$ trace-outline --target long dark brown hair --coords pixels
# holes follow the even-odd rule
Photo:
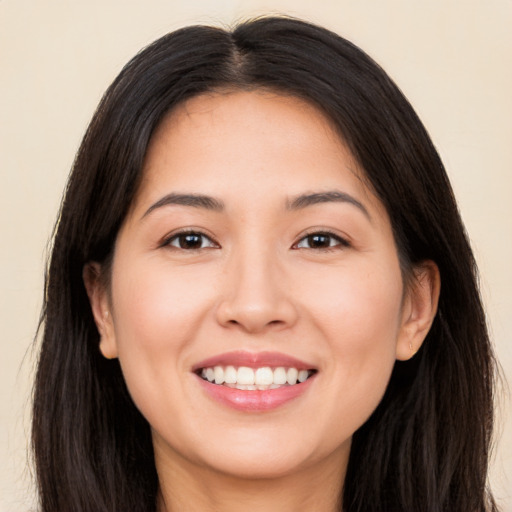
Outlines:
[[[410,361],[396,363],[384,398],[369,420],[355,433],[342,496],[343,512],[472,512],[497,510],[486,485],[490,439],[493,421],[493,387],[495,367],[477,284],[475,263],[444,167],[423,125],[400,90],[370,57],[346,40],[322,28],[294,19],[269,17],[240,24],[231,31],[202,26],[184,28],[160,38],[130,61],[106,92],[90,124],[73,166],[54,233],[54,242],[47,273],[40,332],[42,341],[34,394],[32,437],[42,512],[155,512],[158,486],[149,426],[130,399],[118,362],[104,359],[98,349],[99,338],[82,279],[83,265],[92,260],[108,265],[118,232],[140,183],[144,157],[152,134],[170,108],[196,95],[225,88],[243,90],[264,88],[305,99],[321,110],[334,123],[363,170],[369,183],[389,213],[403,271],[407,275],[414,264],[430,258],[438,264],[442,283],[438,313],[420,352]]]

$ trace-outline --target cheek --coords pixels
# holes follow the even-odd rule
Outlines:
[[[388,267],[388,272],[352,268],[350,272],[339,274],[337,278],[324,281],[324,286],[316,287],[315,292],[309,296],[309,309],[311,317],[329,345],[328,355],[333,358],[334,363],[325,365],[333,371],[330,377],[335,384],[336,402],[344,404],[343,411],[352,410],[357,423],[363,423],[378,404],[383,395],[396,359],[396,343],[400,332],[402,292],[400,268]]]
[[[215,288],[188,268],[174,269],[165,268],[165,263],[157,262],[153,264],[142,264],[139,273],[135,265],[130,266],[131,278],[124,276],[113,283],[114,308],[118,321],[116,325],[116,332],[120,351],[129,344],[131,349],[138,348],[143,351],[154,352],[157,356],[159,351],[174,350],[192,336],[202,318],[208,311],[212,298],[210,290]],[[123,266],[119,265],[119,274],[123,273]]]
[[[351,347],[358,350],[368,346],[379,348],[385,339],[395,342],[398,334],[401,318],[402,287],[400,269],[390,265],[386,270],[380,270],[369,265],[361,265],[343,269],[338,272],[331,272],[322,279],[318,276],[308,287],[308,293],[304,290],[301,294],[307,302],[306,307],[319,328],[324,329],[329,338],[336,338],[333,343],[347,349]],[[353,345],[347,341],[359,339],[359,343]]]
[[[192,276],[192,270],[185,268],[172,272],[161,262],[144,263],[139,266],[119,261],[113,279],[112,290],[114,315],[115,333],[120,363],[131,396],[143,414],[148,418],[158,415],[158,408],[168,401],[168,389],[176,390],[175,396],[181,396],[180,388],[182,384],[180,377],[185,368],[184,361],[195,337],[204,322],[204,318],[211,310],[211,290],[216,289],[209,283],[205,283],[198,279],[197,272]],[[130,272],[124,271],[129,268]]]

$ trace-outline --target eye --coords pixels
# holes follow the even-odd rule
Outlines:
[[[301,239],[298,243],[293,246],[294,249],[328,249],[338,247],[349,247],[349,242],[337,235],[327,232],[314,232],[316,233],[311,233]]]
[[[218,245],[203,233],[192,231],[188,231],[175,234],[165,240],[162,246],[171,247],[186,250],[198,250],[206,248],[211,248],[218,247]]]

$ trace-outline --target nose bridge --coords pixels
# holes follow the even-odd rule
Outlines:
[[[241,249],[236,257],[236,271],[234,276],[235,280],[235,286],[234,291],[241,303],[254,303],[254,305],[260,304],[260,308],[265,304],[270,304],[277,295],[277,290],[279,282],[277,268],[277,257],[266,248],[254,248],[246,247]],[[285,276],[281,275],[281,281]]]
[[[225,272],[225,279],[221,302],[219,309],[219,321],[224,325],[236,325],[249,332],[257,332],[271,327],[275,328],[290,325],[294,322],[296,315],[294,304],[285,284],[286,276],[275,250],[265,243],[246,243],[233,250]]]

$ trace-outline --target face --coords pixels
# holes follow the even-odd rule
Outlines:
[[[316,108],[298,99],[264,92],[233,92],[199,96],[176,108],[161,125],[152,139],[145,163],[142,185],[115,242],[110,291],[94,289],[90,294],[101,335],[100,349],[107,357],[118,357],[132,398],[152,428],[156,457],[231,475],[254,477],[283,475],[327,463],[346,464],[352,435],[376,408],[386,388],[395,359],[409,357],[417,338],[415,303],[405,291],[389,218],[381,203],[365,185],[360,169],[327,119]]]

